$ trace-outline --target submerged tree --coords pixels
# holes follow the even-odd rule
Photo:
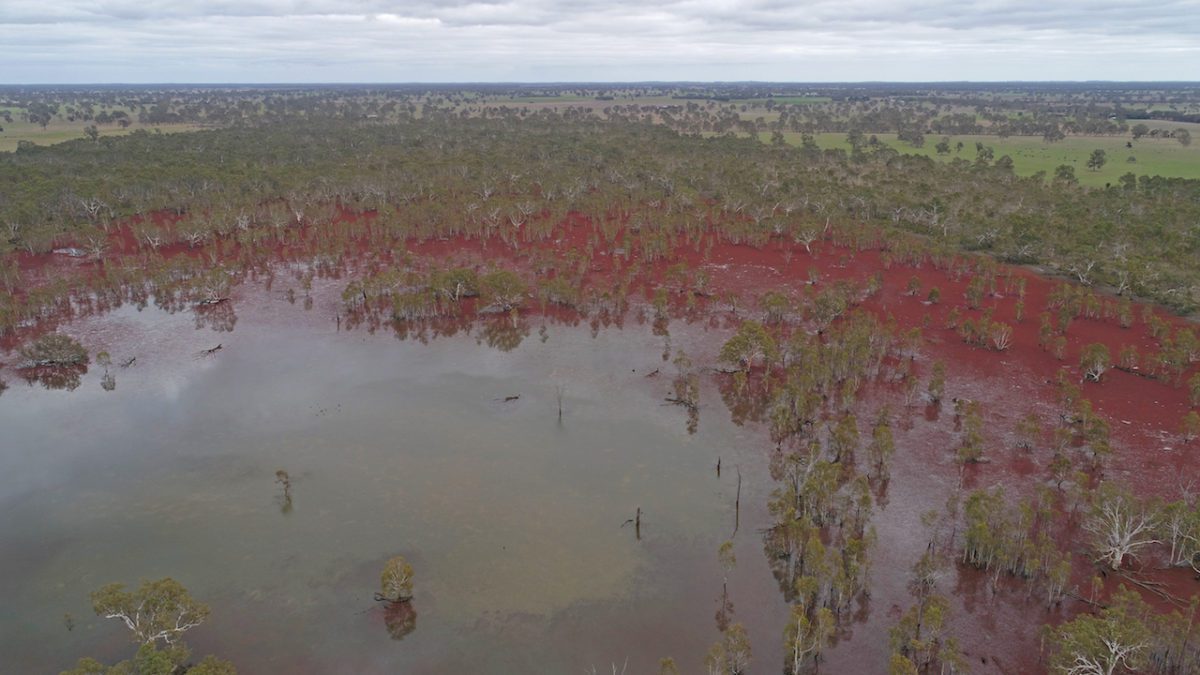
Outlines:
[[[885,479],[889,476],[888,463],[895,450],[895,443],[890,420],[890,411],[885,407],[880,412],[872,431],[872,438],[867,450],[873,469],[873,477]]]
[[[836,628],[836,622],[833,612],[826,607],[821,607],[810,613],[803,605],[795,604],[791,606],[789,622],[784,629],[785,671],[791,675],[797,675],[802,672],[804,664],[810,657],[815,665],[824,648],[833,635]]]
[[[1123,587],[1113,598],[1109,606],[1096,615],[1082,614],[1070,621],[1046,630],[1051,650],[1050,668],[1053,672],[1071,675],[1112,675],[1119,672],[1137,672],[1147,665],[1147,657],[1152,636],[1145,622],[1148,609],[1137,593]]]
[[[719,357],[722,362],[729,364],[746,372],[758,361],[762,361],[767,365],[773,362],[777,355],[777,346],[774,339],[762,324],[752,321],[743,321],[736,333],[723,345]]]
[[[75,668],[63,671],[60,675],[237,675],[237,671],[233,664],[210,655],[195,664],[188,663],[190,652],[185,646],[177,645],[160,650],[153,644],[143,644],[132,659],[122,661],[113,666],[107,666],[93,658],[84,658],[79,660]]]
[[[946,378],[946,371],[945,364],[940,360],[934,362],[928,384],[927,391],[930,401],[935,404],[940,403],[945,394]]]
[[[194,600],[180,582],[168,577],[154,581],[144,581],[136,591],[127,591],[123,583],[108,584],[92,594],[93,609],[99,616],[120,620],[129,628],[135,641],[151,645],[161,640],[169,646],[179,642],[183,633],[203,623],[209,616],[209,607]]]
[[[957,403],[961,402],[962,412],[961,422],[962,428],[962,435],[960,445],[957,452],[958,460],[964,463],[976,463],[983,460],[984,445],[983,422],[981,404],[976,401],[965,401],[958,399]]]
[[[725,631],[721,640],[713,644],[705,658],[705,664],[708,675],[742,675],[747,672],[751,658],[751,648],[745,628],[739,623],[735,623]]]
[[[412,599],[413,579],[413,569],[403,556],[395,556],[387,561],[381,575],[381,591],[375,595],[377,600],[392,602],[405,602]]]
[[[1180,431],[1181,435],[1186,443],[1190,443],[1200,437],[1200,413],[1193,410],[1185,414],[1181,422]]]
[[[1093,343],[1085,346],[1081,352],[1080,361],[1080,367],[1085,377],[1093,381],[1099,382],[1104,374],[1111,367],[1111,357],[1107,346],[1101,343]]]
[[[1095,494],[1092,512],[1082,526],[1091,535],[1093,547],[1098,555],[1098,560],[1106,563],[1114,570],[1120,569],[1123,561],[1127,556],[1134,558],[1139,550],[1151,544],[1160,543],[1155,537],[1158,520],[1155,514],[1149,506],[1141,503],[1127,492],[1105,483]]]

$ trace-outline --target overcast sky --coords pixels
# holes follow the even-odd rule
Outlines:
[[[1052,80],[1200,80],[1200,0],[761,0],[751,1],[707,0],[0,0],[0,83],[576,81],[715,80],[813,81]]]

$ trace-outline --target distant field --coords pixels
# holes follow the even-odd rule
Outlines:
[[[0,152],[11,152],[17,149],[19,141],[29,141],[39,145],[50,145],[84,137],[83,129],[90,123],[82,121],[70,122],[56,118],[49,123],[44,130],[40,125],[21,120],[19,116],[20,110],[10,109],[14,121],[10,124],[0,119],[0,127],[4,128],[0,135]],[[101,137],[125,135],[137,129],[145,129],[152,132],[156,130],[166,133],[193,131],[202,128],[196,125],[183,124],[144,125],[134,122],[126,129],[122,129],[116,124],[98,125]]]
[[[923,155],[948,161],[957,157],[974,161],[976,141],[992,147],[996,158],[1007,154],[1013,159],[1016,172],[1020,175],[1031,175],[1041,170],[1051,175],[1056,167],[1063,164],[1074,166],[1076,175],[1082,185],[1103,186],[1107,183],[1116,183],[1121,175],[1130,172],[1140,175],[1145,174],[1200,179],[1200,135],[1193,130],[1193,143],[1186,147],[1171,139],[1143,139],[1133,142],[1133,149],[1126,148],[1130,136],[1072,137],[1053,143],[1045,143],[1040,137],[1010,137],[1004,140],[996,136],[968,135],[950,137],[951,153],[938,156],[935,146],[942,137],[933,135],[926,136],[924,147],[917,148],[898,140],[894,134],[877,134],[879,139],[902,153]],[[817,134],[816,140],[819,147],[850,149],[844,133]],[[1105,149],[1108,161],[1098,172],[1087,169],[1087,160],[1094,149]],[[785,133],[785,140],[794,144],[800,144],[800,133]],[[953,149],[960,140],[964,146],[960,153]],[[765,141],[769,140],[770,133],[759,135]],[[1137,162],[1127,161],[1132,155]],[[1172,127],[1192,126],[1176,124]]]
[[[495,102],[528,103],[568,103],[595,100],[591,97],[587,97],[571,94],[556,96],[539,95],[527,96],[516,96],[499,99]]]
[[[775,96],[770,99],[762,99],[748,100],[744,102],[764,105],[771,100],[778,104],[801,105],[807,105],[832,102],[832,98],[823,96]],[[739,100],[734,102],[743,102]]]

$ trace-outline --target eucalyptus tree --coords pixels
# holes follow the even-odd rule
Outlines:
[[[1090,536],[1090,542],[1098,560],[1114,570],[1120,569],[1127,558],[1135,558],[1146,547],[1160,543],[1157,535],[1160,524],[1160,517],[1154,505],[1139,500],[1126,491],[1106,483],[1093,493],[1091,511],[1083,523],[1083,528]]]
[[[413,580],[414,572],[412,567],[403,556],[396,556],[389,559],[386,563],[381,574],[380,583],[380,591],[376,593],[376,599],[393,603],[404,602],[411,600],[413,593]]]
[[[1154,635],[1147,623],[1148,607],[1135,592],[1123,587],[1102,610],[1095,614],[1084,613],[1069,621],[1045,630],[1051,649],[1050,668],[1052,672],[1070,675],[1110,675],[1121,672],[1138,672],[1150,665],[1149,658]]]
[[[184,633],[200,625],[210,616],[209,606],[194,600],[184,586],[170,577],[157,580],[143,582],[136,590],[130,591],[121,583],[108,584],[92,594],[93,609],[98,616],[120,620],[130,631],[135,642],[151,645],[161,641],[169,646],[179,643]]]

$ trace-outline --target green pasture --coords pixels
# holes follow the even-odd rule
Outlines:
[[[8,108],[14,121],[10,124],[0,119],[0,126],[3,130],[0,134],[0,152],[10,152],[16,150],[20,141],[27,141],[40,145],[49,145],[84,138],[84,128],[93,122],[79,120],[71,122],[56,116],[44,129],[38,124],[21,119],[21,109]],[[199,129],[199,125],[189,124],[144,125],[134,121],[129,127],[124,129],[115,124],[97,125],[101,137],[126,135],[137,129],[160,130],[165,133],[192,131]]]
[[[1129,173],[1200,179],[1200,135],[1193,131],[1193,143],[1186,147],[1173,139],[1142,139],[1132,142],[1132,148],[1125,147],[1131,136],[1071,136],[1055,143],[1046,143],[1039,137],[1002,137],[983,135],[950,136],[951,152],[940,156],[935,148],[942,136],[927,135],[923,147],[916,147],[898,140],[895,134],[875,134],[880,140],[902,153],[923,155],[946,162],[959,157],[973,162],[976,155],[976,143],[980,142],[993,149],[995,159],[1008,154],[1013,160],[1018,175],[1031,175],[1041,171],[1051,176],[1057,166],[1065,164],[1075,167],[1075,173],[1081,184],[1092,186],[1103,186],[1107,183],[1115,184],[1123,174]],[[850,150],[844,133],[825,133],[816,135],[815,141],[823,149],[839,148]],[[1098,172],[1087,169],[1087,162],[1095,148],[1106,151],[1107,162]],[[797,133],[785,133],[785,141],[799,145],[801,136]],[[770,133],[759,135],[763,141],[769,141]],[[961,151],[955,151],[958,142],[964,143]],[[1129,162],[1131,156],[1137,161]]]

